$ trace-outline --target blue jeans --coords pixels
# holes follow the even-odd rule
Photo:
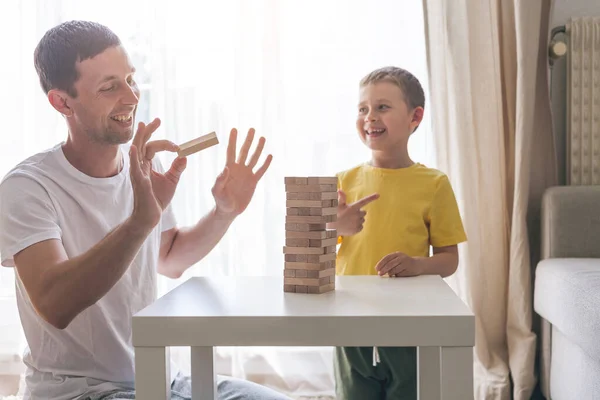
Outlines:
[[[286,396],[280,394],[273,390],[257,384],[248,381],[232,378],[218,376],[217,390],[218,400],[291,400]],[[171,387],[171,400],[191,400],[191,377],[182,375],[180,372],[176,377]],[[135,391],[130,390],[124,391],[117,390],[105,393],[95,394],[89,397],[84,398],[84,400],[128,400],[135,399]]]

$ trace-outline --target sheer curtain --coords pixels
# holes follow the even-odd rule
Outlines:
[[[422,5],[420,0],[329,1],[239,0],[187,2],[176,0],[83,2],[74,0],[8,0],[0,5],[0,33],[12,39],[7,42],[10,62],[2,62],[1,84],[12,96],[1,100],[9,124],[0,140],[0,172],[3,176],[16,162],[65,138],[65,125],[43,97],[32,66],[32,52],[41,35],[52,26],[69,19],[90,19],[106,24],[121,37],[138,71],[137,80],[143,92],[137,118],[146,121],[159,116],[164,123],[156,135],[179,143],[216,130],[222,144],[191,157],[173,203],[180,226],[193,223],[213,206],[210,188],[224,164],[227,134],[235,126],[243,135],[251,126],[267,139],[266,151],[275,156],[270,169],[263,179],[249,208],[235,223],[212,253],[177,280],[160,279],[161,295],[195,275],[280,275],[283,267],[284,221],[285,211],[283,177],[287,175],[330,175],[366,160],[369,154],[357,137],[354,126],[359,79],[371,70],[385,65],[398,65],[415,73],[428,92]],[[332,395],[331,348],[223,348],[218,350],[218,372],[255,380],[297,395]],[[4,269],[1,273],[0,290],[3,326],[0,335],[0,357],[20,355],[23,343],[14,303],[13,271]],[[414,159],[434,167],[428,113],[425,121],[409,144]],[[189,354],[185,349],[177,349],[172,353],[184,370],[188,368]],[[173,156],[161,155],[163,163],[169,163]]]

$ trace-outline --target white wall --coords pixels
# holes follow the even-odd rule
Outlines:
[[[565,100],[566,96],[566,57],[556,61],[551,72],[551,87],[553,116],[555,128],[559,167],[560,179],[561,184],[565,182],[565,178],[566,166],[565,162],[566,150],[566,126],[565,122],[566,106]],[[589,16],[600,16],[600,0],[554,0],[550,21],[550,30],[558,26],[563,25],[572,17]],[[557,36],[557,39],[563,37],[561,36]]]

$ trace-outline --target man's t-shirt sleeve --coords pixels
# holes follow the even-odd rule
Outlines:
[[[429,215],[430,231],[430,242],[433,247],[444,247],[458,244],[467,240],[456,199],[452,188],[447,176],[444,175],[439,179],[433,199]]]
[[[39,242],[51,239],[61,239],[62,232],[58,224],[57,215],[49,195],[42,185],[29,177],[16,175],[6,178],[0,185],[0,254],[2,266],[14,267],[14,255],[30,246]]]

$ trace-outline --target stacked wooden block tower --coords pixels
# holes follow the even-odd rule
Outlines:
[[[335,289],[335,271],[337,236],[336,230],[326,229],[326,223],[336,221],[338,203],[337,196],[337,177],[285,177],[285,183],[287,212],[285,221],[286,239],[284,250],[285,265],[284,270],[284,291],[288,292],[317,294],[331,291]]]

